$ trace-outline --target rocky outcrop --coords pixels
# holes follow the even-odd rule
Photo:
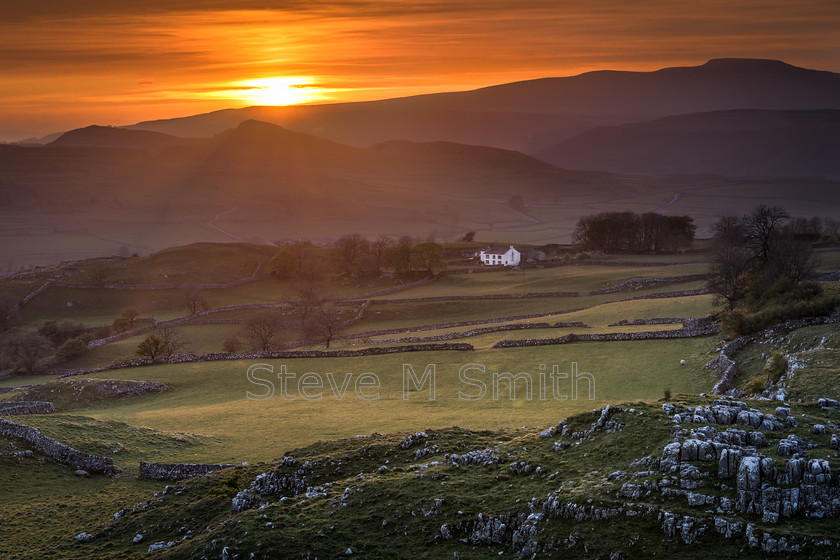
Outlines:
[[[455,454],[447,454],[444,461],[450,464],[463,466],[476,465],[488,466],[500,462],[496,450],[488,448],[483,450],[476,450],[465,453],[461,455]]]
[[[718,400],[708,407],[686,407],[680,410],[667,402],[663,407],[677,425],[672,435],[674,440],[665,446],[658,465],[662,472],[679,474],[681,488],[694,487],[682,483],[690,462],[717,463],[717,479],[735,479],[735,502],[721,496],[719,505],[722,509],[760,517],[764,524],[776,524],[782,518],[801,516],[816,518],[840,517],[840,481],[832,474],[828,460],[808,458],[808,451],[817,447],[816,443],[790,433],[779,441],[775,451],[782,457],[789,457],[781,471],[776,468],[772,459],[760,453],[760,449],[768,446],[766,432],[784,430],[785,426],[773,415],[749,408],[744,402]],[[691,431],[687,439],[679,425],[700,422],[707,425]],[[736,424],[754,431],[732,429],[718,431],[712,424]],[[625,484],[619,492],[620,496],[639,495],[641,490]],[[790,410],[785,407],[776,410],[778,416],[789,419]],[[689,505],[707,505],[706,501],[693,500],[689,494]]]
[[[277,471],[270,471],[258,475],[248,488],[241,491],[233,498],[231,508],[233,514],[258,507],[268,496],[287,496],[292,497],[305,494],[307,490],[307,484],[306,477],[312,473],[314,465],[308,461],[300,465],[296,471],[289,473],[281,474]],[[297,462],[287,457],[281,463],[280,468],[291,466],[298,466]]]

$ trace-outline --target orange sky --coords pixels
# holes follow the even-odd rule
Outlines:
[[[14,140],[91,124],[129,124],[143,120],[183,116],[217,109],[268,103],[350,101],[465,89],[538,77],[571,75],[596,69],[653,70],[666,66],[697,65],[716,57],[778,58],[795,65],[840,72],[840,3],[836,0],[604,0],[600,1],[528,0],[379,0],[374,2],[317,0],[148,0],[140,2],[42,0],[38,2],[0,1],[0,140]]]

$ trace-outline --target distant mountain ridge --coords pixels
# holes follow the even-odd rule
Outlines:
[[[743,109],[786,110],[840,109],[840,74],[796,67],[780,61],[757,59],[713,59],[700,66],[667,68],[651,72],[597,71],[570,77],[548,78],[491,86],[471,91],[433,94],[369,102],[232,109],[177,119],[143,122],[127,128],[156,131],[183,137],[208,137],[233,127],[245,120],[256,119],[357,147],[365,147],[390,140],[441,141],[490,146],[537,154],[567,139],[598,127],[619,125],[682,114]]]
[[[617,173],[651,175],[704,173],[731,176],[840,177],[840,110],[785,111],[754,110],[750,109],[701,113],[668,117],[651,121],[594,129],[563,141],[537,155],[542,159],[560,167]]]

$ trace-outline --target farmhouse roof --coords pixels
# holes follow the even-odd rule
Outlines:
[[[483,249],[484,254],[494,254],[503,255],[512,249],[516,249],[511,245],[510,247],[506,248],[492,247]]]

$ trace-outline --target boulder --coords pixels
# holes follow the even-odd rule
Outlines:
[[[727,479],[731,478],[737,474],[739,463],[744,454],[744,450],[737,448],[729,448],[722,451],[718,464],[718,477],[722,479]]]
[[[761,489],[761,462],[759,457],[744,457],[741,460],[736,478],[737,500],[737,507],[739,511],[750,513],[758,513],[758,509],[757,504]]]

